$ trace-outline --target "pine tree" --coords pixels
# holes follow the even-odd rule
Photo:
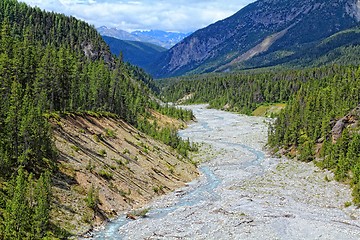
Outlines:
[[[9,109],[5,121],[6,140],[4,138],[6,148],[5,151],[10,154],[8,158],[9,162],[7,162],[5,167],[13,167],[14,165],[19,163],[19,157],[20,153],[19,151],[20,141],[19,136],[21,116],[22,95],[22,88],[20,84],[16,81],[14,81],[11,86],[11,95],[9,101]]]
[[[18,175],[16,178],[14,189],[11,197],[8,201],[6,205],[6,210],[4,214],[4,222],[5,228],[4,239],[14,240],[15,239],[21,240],[30,238],[31,220],[30,222],[31,216],[27,198],[26,197],[28,188],[26,179],[25,172],[22,167],[18,171]]]
[[[51,190],[50,173],[46,172],[41,175],[37,182],[35,190],[35,200],[36,204],[34,208],[34,213],[32,217],[33,221],[32,228],[34,232],[35,239],[40,239],[44,237],[49,228],[50,211],[51,195]]]
[[[88,207],[94,210],[96,210],[98,206],[100,200],[99,199],[99,190],[92,185],[91,185],[89,189],[85,200]]]

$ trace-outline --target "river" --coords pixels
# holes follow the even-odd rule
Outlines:
[[[200,152],[195,158],[207,161],[200,165],[201,177],[182,188],[149,204],[150,210],[146,218],[141,218],[134,221],[128,220],[123,216],[107,224],[104,230],[95,233],[94,239],[248,239],[332,239],[337,240],[360,239],[360,210],[353,206],[345,207],[345,203],[351,201],[351,192],[349,187],[332,180],[333,176],[330,172],[320,170],[310,163],[303,163],[283,158],[276,158],[271,156],[263,149],[267,139],[267,126],[265,118],[245,116],[211,109],[207,109],[205,105],[199,105],[186,107],[192,109],[197,119],[196,123],[192,124],[186,129],[179,132],[180,136],[202,144]]]

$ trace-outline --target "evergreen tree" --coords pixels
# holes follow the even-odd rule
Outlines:
[[[36,204],[34,208],[34,213],[32,219],[33,222],[32,227],[36,239],[40,239],[45,236],[49,228],[50,211],[51,195],[51,190],[50,173],[46,171],[38,180],[36,185],[35,192],[35,200]]]
[[[18,171],[18,175],[14,184],[14,189],[12,193],[11,192],[11,197],[8,201],[6,205],[6,210],[4,214],[4,223],[5,227],[4,238],[5,240],[7,239],[11,240],[16,239],[20,240],[25,239],[30,239],[31,237],[30,232],[31,234],[31,215],[28,203],[26,196],[28,187],[24,170],[21,167]]]

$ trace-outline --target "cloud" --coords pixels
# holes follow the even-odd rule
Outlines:
[[[191,0],[131,0],[127,1],[103,0],[22,0],[22,1],[47,10],[59,12],[68,15],[72,15],[98,27],[100,26],[117,27],[117,28],[130,31],[135,30],[143,30],[156,29],[170,31],[188,32],[193,31],[225,18],[233,14],[249,3],[254,2],[254,0],[228,0],[225,5],[223,0],[199,0],[195,1]]]

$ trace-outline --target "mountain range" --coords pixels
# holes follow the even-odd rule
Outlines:
[[[192,33],[188,33],[168,32],[159,30],[139,31],[128,32],[120,29],[114,28],[110,28],[103,26],[98,28],[97,27],[98,32],[103,36],[113,37],[122,40],[133,41],[137,41],[141,42],[150,43],[169,49],[170,48]]]
[[[151,64],[150,73],[157,78],[161,78],[193,73],[216,72],[223,72],[242,69],[282,66],[294,67],[318,65],[337,62],[344,63],[354,63],[347,58],[348,54],[356,62],[358,49],[353,47],[359,43],[360,0],[354,0],[258,0],[240,10],[232,16],[197,31],[186,38],[167,51]]]

